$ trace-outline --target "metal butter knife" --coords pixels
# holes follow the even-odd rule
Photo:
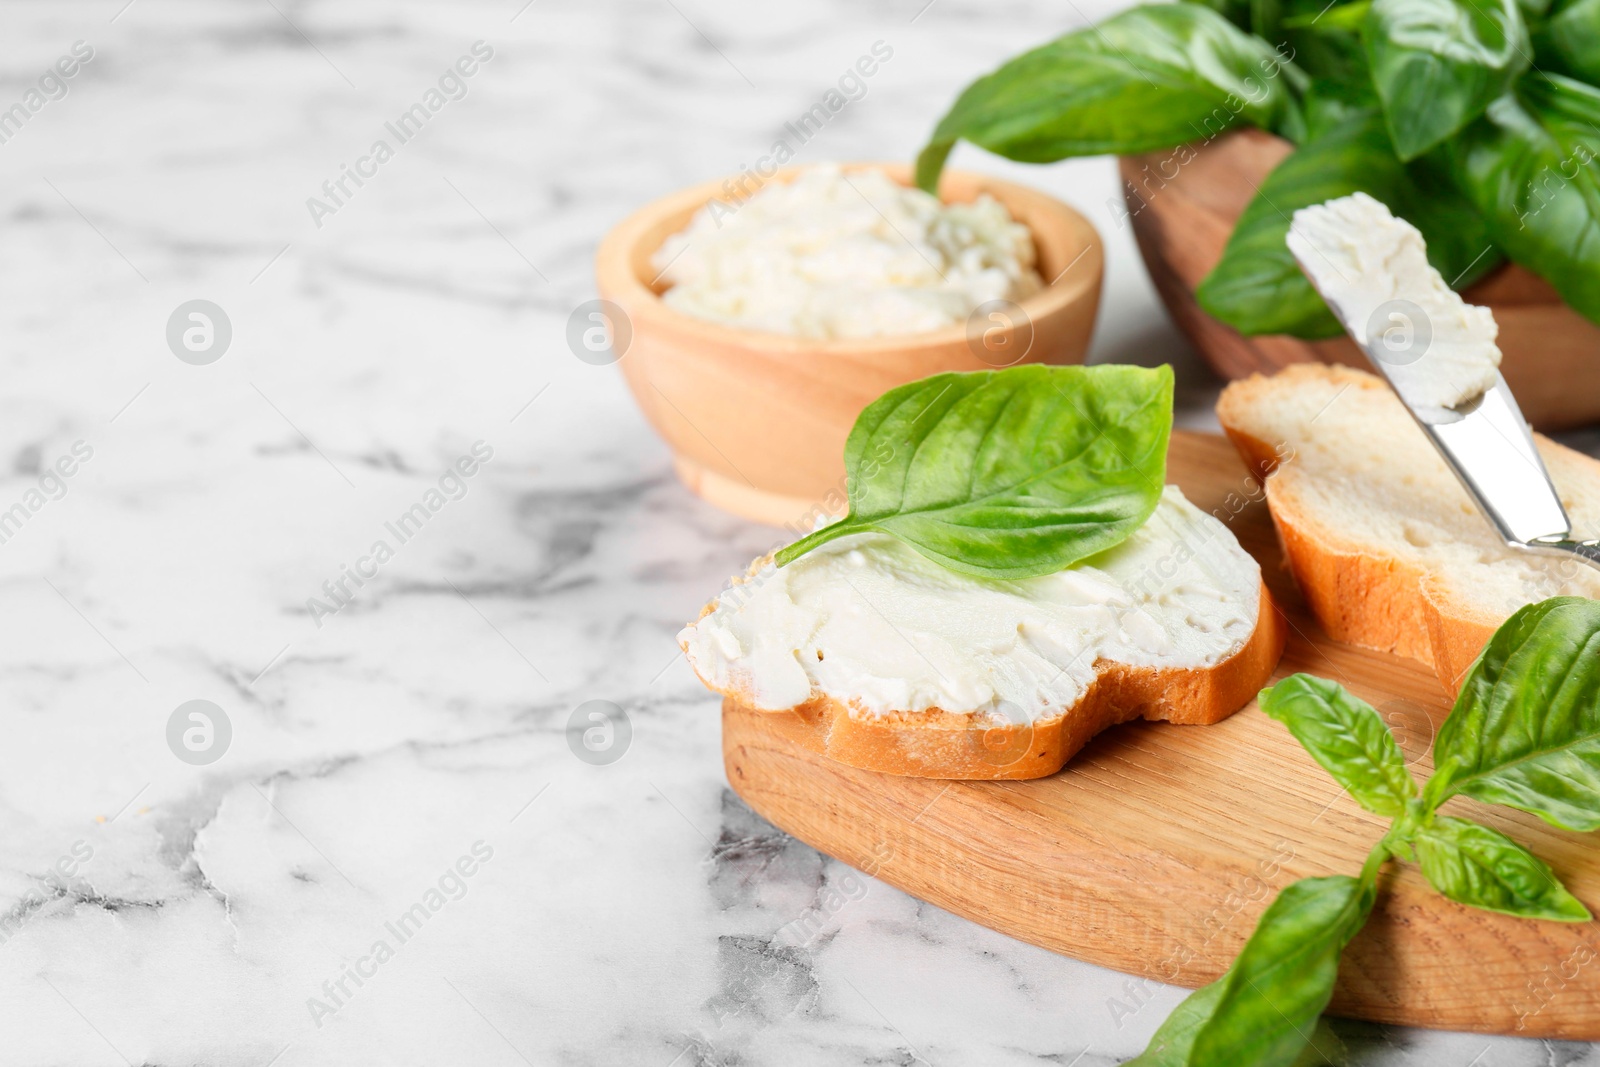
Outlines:
[[[1600,540],[1573,541],[1570,522],[1532,438],[1532,433],[1502,375],[1496,374],[1493,385],[1479,397],[1455,409],[1420,408],[1405,397],[1378,347],[1378,339],[1367,334],[1368,322],[1354,320],[1335,298],[1322,291],[1326,304],[1372,365],[1387,381],[1503,541],[1514,549],[1581,560],[1600,569]],[[1308,266],[1309,249],[1290,241],[1291,252],[1315,287],[1317,272]]]

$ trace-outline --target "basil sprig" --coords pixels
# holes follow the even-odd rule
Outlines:
[[[1325,337],[1338,333],[1335,321],[1284,250],[1282,238],[1294,209],[1359,190],[1373,195],[1424,233],[1431,263],[1453,287],[1466,287],[1508,257],[1549,281],[1576,311],[1600,323],[1600,60],[1600,0],[1218,0],[1138,6],[1017,57],[968,87],[939,122],[918,159],[917,183],[931,192],[956,141],[966,140],[1013,160],[1047,162],[1076,156],[1174,151],[1147,168],[1132,192],[1142,201],[1161,196],[1201,145],[1242,124],[1275,131],[1296,147],[1262,185],[1238,222],[1226,251],[1196,295],[1209,314],[1243,333]]]
[[[1364,808],[1393,820],[1357,876],[1307,878],[1285,887],[1263,915],[1240,955],[1221,979],[1195,992],[1175,1009],[1131,1067],[1286,1067],[1320,1052],[1316,1022],[1332,997],[1341,951],[1364,925],[1374,903],[1378,871],[1391,859],[1417,861],[1430,886],[1457,903],[1523,918],[1568,922],[1588,921],[1592,916],[1542,860],[1498,830],[1437,810],[1456,794],[1532,812],[1558,826],[1584,830],[1600,829],[1600,602],[1571,597],[1551,599],[1519,610],[1498,630],[1470,671],[1456,704],[1434,741],[1435,773],[1420,791],[1393,736],[1375,709],[1333,682],[1297,673],[1260,694],[1261,710],[1286,726],[1300,743]]]
[[[986,578],[1015,579],[1051,573],[1121,543],[1147,520],[1160,501],[1172,419],[1173,377],[1171,367],[1026,365],[999,371],[939,374],[890,390],[863,410],[846,442],[845,459],[850,510],[845,519],[816,531],[775,554],[780,566],[837,537],[869,531],[886,532],[951,570]]]

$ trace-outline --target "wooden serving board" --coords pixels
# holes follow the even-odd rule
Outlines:
[[[1141,976],[1195,988],[1218,977],[1235,957],[1276,890],[1300,877],[1356,872],[1385,825],[1359,808],[1281,727],[1252,705],[1213,727],[1134,722],[1100,734],[1056,776],[1024,782],[954,782],[896,777],[850,768],[814,754],[791,739],[795,718],[724,705],[725,768],[732,787],[763,817],[807,843],[912,894],[996,930],[1067,955]],[[1544,1037],[1600,1039],[1600,925],[1523,921],[1452,904],[1430,890],[1415,867],[1391,863],[1371,921],[1346,951],[1332,1013],[1399,1024]],[[1223,438],[1178,432],[1174,437],[1168,474],[1197,505],[1222,517],[1256,559],[1291,626],[1279,677],[1302,670],[1339,680],[1386,715],[1421,779],[1432,771],[1427,749],[1449,703],[1431,670],[1409,660],[1333,643],[1310,617],[1287,572],[1259,489]],[[1588,836],[1555,830],[1531,816],[1456,799],[1446,809],[1482,820],[1534,849],[1591,909],[1600,913],[1600,856]]]

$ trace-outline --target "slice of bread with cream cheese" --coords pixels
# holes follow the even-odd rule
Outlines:
[[[1152,517],[1123,543],[1054,573],[1014,580],[977,577],[946,569],[900,541],[875,531],[845,535],[777,568],[770,557],[758,560],[678,636],[691,664],[705,684],[739,706],[801,717],[810,747],[848,765],[900,775],[965,779],[1023,779],[1052,774],[1106,726],[1138,718],[1193,724],[1217,723],[1248,702],[1267,681],[1283,650],[1283,626],[1253,561],[1225,526],[1168,485]]]

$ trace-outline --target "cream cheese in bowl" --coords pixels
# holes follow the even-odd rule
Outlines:
[[[1042,288],[1031,234],[994,198],[982,194],[970,203],[945,204],[923,191],[900,185],[877,169],[851,170],[828,164],[805,170],[793,182],[769,184],[739,205],[716,201],[699,210],[686,229],[669,237],[652,257],[654,267],[669,286],[663,302],[685,314],[738,327],[819,340],[914,334],[962,323],[982,304],[1001,299],[1017,302]]]

